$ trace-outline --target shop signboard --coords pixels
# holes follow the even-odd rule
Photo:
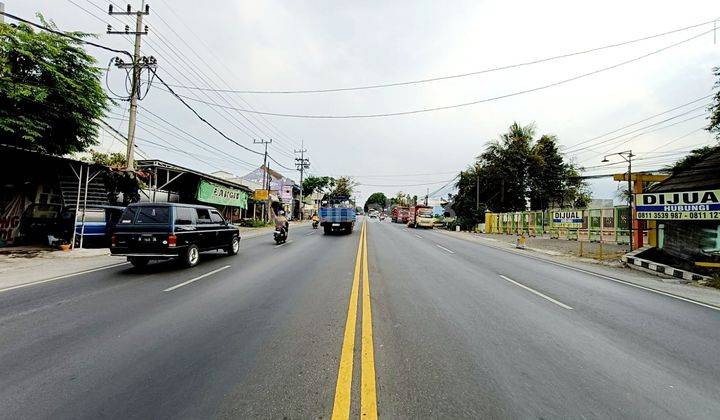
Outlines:
[[[689,191],[658,193],[645,193],[635,195],[635,201],[637,219],[644,220],[720,220],[720,190],[707,190],[703,191]]]
[[[569,211],[552,211],[552,219],[554,227],[578,228],[582,227],[583,218],[582,216],[582,212],[578,210],[573,210]]]
[[[243,208],[247,208],[247,194],[243,191],[233,188],[224,186],[203,180],[200,180],[197,193],[197,199],[202,202],[236,207]]]
[[[254,200],[259,201],[263,201],[267,200],[269,196],[268,191],[268,190],[263,189],[259,189],[254,191]]]

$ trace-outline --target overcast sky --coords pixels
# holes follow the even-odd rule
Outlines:
[[[147,23],[151,33],[143,38],[143,53],[158,58],[158,73],[167,83],[242,90],[296,90],[338,88],[407,81],[478,71],[613,44],[706,22],[720,17],[719,1],[609,1],[597,2],[559,1],[227,1],[152,0]],[[637,154],[636,169],[660,169],[694,146],[713,143],[711,134],[698,129],[707,124],[702,107],[710,102],[705,99],[585,144],[592,148],[573,152],[572,146],[711,94],[713,85],[712,67],[720,65],[720,38],[717,45],[709,33],[640,60],[548,89],[466,107],[412,115],[364,119],[302,119],[245,114],[189,101],[198,112],[235,140],[254,149],[253,138],[272,138],[271,155],[283,165],[292,166],[292,152],[304,142],[311,164],[312,175],[352,175],[358,181],[361,200],[377,190],[393,196],[398,190],[420,195],[442,187],[514,121],[537,124],[538,134],[556,134],[572,160],[589,168],[587,174],[622,172],[623,166],[598,167],[603,155],[631,148]],[[518,68],[429,83],[379,89],[307,94],[245,94],[201,92],[177,88],[178,93],[225,106],[288,114],[329,115],[392,113],[469,102],[547,85],[639,57],[711,30],[711,24],[629,45]],[[243,175],[262,162],[260,157],[235,146],[204,125],[156,82],[140,105],[187,132],[182,134],[145,110],[139,111],[138,146],[148,156],[209,172],[221,169]],[[131,51],[130,38],[103,34],[108,23],[121,30],[128,18],[116,20],[105,13],[109,2],[98,0],[5,0],[7,12],[34,19],[36,11],[55,21],[60,29],[99,33],[98,42]],[[592,181],[595,198],[613,198],[617,184],[609,180]],[[126,134],[127,103],[121,102],[107,121]],[[108,77],[115,93],[124,92],[124,72],[113,68]],[[105,133],[100,149],[121,152],[122,145]],[[103,68],[113,55],[91,49]],[[190,143],[189,134],[213,146],[203,150]],[[296,180],[299,174],[270,165]],[[175,134],[162,133],[152,125]]]

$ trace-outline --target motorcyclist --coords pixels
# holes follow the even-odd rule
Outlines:
[[[287,233],[289,229],[289,223],[284,211],[280,210],[277,214],[275,218],[275,225],[276,229],[286,230],[284,231]]]
[[[319,221],[319,217],[316,212],[312,217],[313,226],[316,227],[318,225]]]

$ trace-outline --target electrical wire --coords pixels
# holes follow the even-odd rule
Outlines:
[[[322,93],[363,90],[394,87],[425,83],[467,77],[487,73],[527,66],[546,62],[590,53],[631,44],[656,38],[692,29],[714,23],[716,19],[657,34],[631,40],[564,54],[508,65],[459,74],[435,77],[409,81],[389,83],[382,83],[370,85],[337,88],[302,90],[248,90],[226,89],[218,89],[212,90],[218,92],[248,94],[297,94]],[[175,85],[172,87],[193,90],[197,87],[179,85]]]
[[[296,114],[261,111],[231,107],[227,108],[249,113],[279,117],[312,119],[353,119],[376,118],[411,115],[445,110],[466,107],[530,93],[543,90],[554,87],[626,65],[643,59],[662,52],[679,45],[689,42],[714,31],[715,30],[709,30],[683,40],[634,58],[565,79],[544,85],[500,95],[467,102],[450,105],[386,113],[358,114],[337,115],[329,114]],[[193,99],[186,96],[178,94],[173,91],[173,95],[192,101],[204,103],[202,100]],[[169,85],[165,85],[166,88],[171,89]]]
[[[206,44],[200,36],[194,31],[192,26],[187,24],[174,10],[167,2],[161,0],[169,10],[188,31],[191,34],[197,39],[209,55],[214,58],[216,62],[223,66],[228,73],[239,79],[229,67],[214,54],[214,49]],[[228,82],[220,75],[216,72],[214,68],[205,61],[200,56],[185,40],[186,37],[179,35],[174,29],[159,13],[155,12],[155,16],[170,29],[181,42],[185,44],[202,63],[226,86],[230,86]],[[277,132],[282,137],[286,138],[293,147],[303,147],[300,145],[277,126],[263,116],[260,116],[260,119],[265,122]],[[241,96],[238,98],[252,109],[254,109],[252,105]]]
[[[618,143],[618,141],[622,141],[627,136],[667,122],[686,115],[701,109],[705,109],[708,105],[704,104],[703,105],[693,108],[673,116],[654,123],[649,124],[633,130],[611,138],[600,141],[596,144],[593,144],[589,146],[584,146],[565,153],[574,153],[576,154],[581,151],[589,149],[593,147],[610,143]],[[652,130],[638,134],[628,139],[633,139],[641,135],[653,132],[656,130]]]
[[[126,55],[132,58],[132,54],[127,51],[112,48],[90,41],[84,39],[71,34],[56,30],[30,21],[11,14],[6,12],[0,12],[0,14],[12,19],[32,26],[46,31],[75,41],[83,44],[88,45],[108,51]]]
[[[613,130],[594,137],[574,144],[566,148],[562,153],[568,153],[572,151],[579,146],[599,139],[608,135],[616,133],[625,129],[668,113],[708,98],[712,97],[713,93],[693,100],[689,102],[683,104],[664,111],[634,122]]]

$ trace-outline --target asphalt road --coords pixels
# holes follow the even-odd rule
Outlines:
[[[720,311],[428,230],[415,230],[373,219],[367,223],[365,264],[360,229],[348,236],[326,236],[306,225],[291,230],[289,243],[277,248],[269,235],[242,241],[240,255],[207,254],[196,268],[184,270],[164,262],[139,271],[127,265],[0,293],[0,418],[328,418],[347,396],[352,418],[373,407],[381,418],[720,418]],[[349,302],[357,302],[355,319],[348,323]],[[350,356],[340,363],[344,348]]]

